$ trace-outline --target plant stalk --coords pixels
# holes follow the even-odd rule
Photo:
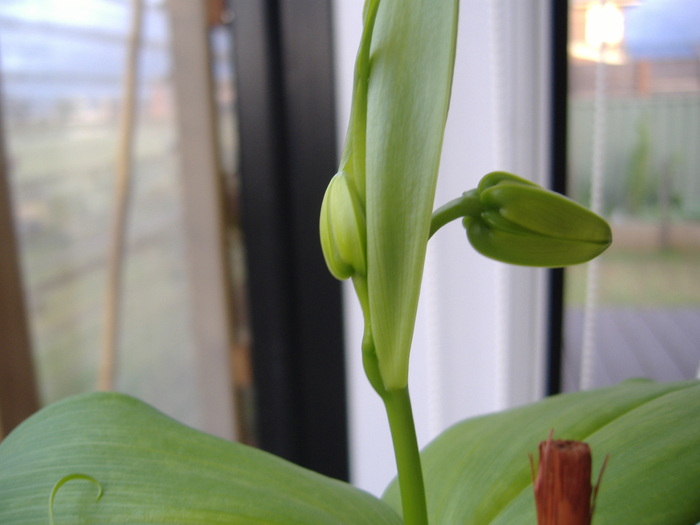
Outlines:
[[[408,386],[398,390],[386,391],[382,397],[385,405],[391,432],[397,466],[403,516],[405,525],[428,525],[427,509],[424,482]]]
[[[479,201],[478,193],[473,189],[472,191],[466,192],[461,196],[450,201],[433,212],[431,222],[429,238],[433,236],[441,227],[450,222],[459,218],[470,217],[476,217],[481,213],[483,208]]]
[[[553,440],[551,432],[548,440],[539,444],[539,461],[536,477],[531,455],[531,465],[536,504],[538,525],[590,525],[595,504],[596,487],[591,487],[591,470],[592,460],[590,446],[584,442],[569,440]]]

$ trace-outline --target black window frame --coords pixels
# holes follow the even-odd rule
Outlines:
[[[551,0],[550,9],[550,152],[549,160],[550,170],[550,189],[563,194],[567,194],[568,77],[569,0]],[[546,345],[547,365],[546,374],[545,395],[559,394],[562,390],[564,295],[565,273],[563,268],[548,270],[548,291],[547,296],[548,330]]]
[[[241,210],[247,265],[250,315],[253,335],[252,356],[255,387],[255,414],[258,445],[263,449],[318,472],[346,481],[349,477],[347,421],[341,288],[325,268],[318,235],[318,214],[325,189],[337,166],[331,0],[233,0],[233,38],[240,142]]]

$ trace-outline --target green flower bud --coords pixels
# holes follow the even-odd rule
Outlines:
[[[366,276],[366,230],[365,219],[361,204],[351,179],[346,172],[341,171],[332,178],[324,196],[320,216],[320,235],[323,254],[327,265],[332,275],[338,279],[345,279],[358,275]]]
[[[612,238],[610,227],[604,219],[568,198],[540,187],[528,181],[507,173],[495,172],[484,177],[478,187],[477,192],[482,209],[480,213],[465,217],[463,221],[470,242],[474,248],[485,256],[507,263],[530,266],[557,267],[583,263],[599,255],[610,245]]]

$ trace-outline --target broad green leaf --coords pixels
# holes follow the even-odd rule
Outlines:
[[[369,313],[379,367],[386,389],[400,389],[407,385],[408,362],[433,205],[444,128],[450,97],[456,38],[458,0],[381,0],[372,34],[369,78],[367,94],[366,141],[366,165],[367,282],[369,293]]]
[[[635,379],[610,388],[586,392],[559,395],[525,407],[464,421],[447,430],[422,452],[431,525],[475,524],[482,525],[532,525],[537,522],[528,453],[537,458],[538,443],[546,439],[551,428],[556,438],[584,441],[590,445],[594,459],[593,470],[596,476],[606,455],[610,457],[602,482],[593,521],[594,525],[694,525],[700,521],[700,381],[663,384]],[[400,510],[398,488],[394,481],[383,498]]]
[[[25,422],[0,444],[0,524],[5,525],[37,525],[49,523],[49,499],[56,482],[64,483],[54,494],[55,525],[96,524],[175,524],[179,525],[242,524],[354,525],[401,524],[397,514],[381,501],[346,484],[317,474],[255,449],[209,436],[179,424],[139,401],[121,394],[103,393],[77,397],[48,407]],[[99,484],[103,492],[97,500],[98,489],[90,478]]]

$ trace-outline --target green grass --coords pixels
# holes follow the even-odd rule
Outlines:
[[[598,291],[600,304],[610,306],[663,307],[700,307],[700,250],[687,252],[673,251],[650,252],[626,250],[613,250],[599,258],[599,282]],[[583,304],[585,296],[587,265],[581,265],[567,269],[565,300],[568,305],[575,306]]]

